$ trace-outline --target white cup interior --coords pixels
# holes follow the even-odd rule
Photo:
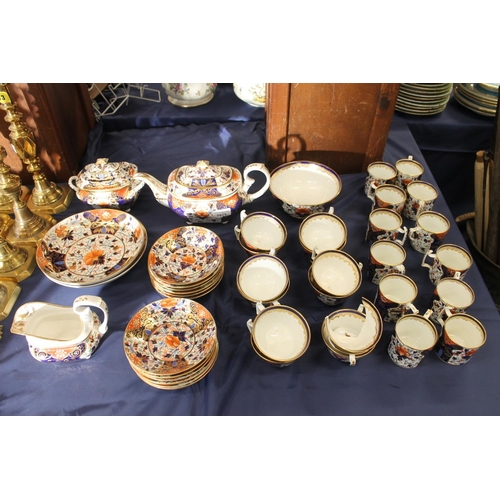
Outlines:
[[[413,182],[408,185],[407,191],[410,196],[416,200],[431,201],[436,199],[438,195],[437,190],[432,186],[426,183],[420,182]]]
[[[395,187],[388,185],[383,185],[376,188],[375,194],[379,199],[386,203],[393,204],[397,204],[401,203],[405,201],[405,196],[403,192]]]
[[[411,315],[407,316],[404,316],[397,321],[395,328],[395,332],[402,343],[416,350],[426,350],[433,347],[437,340],[437,333],[432,324],[431,324],[423,318]]]
[[[241,236],[245,240],[246,244],[256,249],[263,250],[269,250],[279,248],[283,245],[286,237],[285,232],[278,222],[271,217],[263,215],[249,215],[243,222],[241,225]]]
[[[296,358],[304,349],[307,344],[308,338],[308,331],[303,321],[289,309],[280,307],[262,311],[255,320],[252,334],[255,342],[260,351],[266,356],[274,360],[285,361]]]
[[[328,333],[333,343],[340,348],[346,351],[359,351],[371,347],[377,339],[377,325],[369,313],[366,317],[356,311],[345,310],[331,316],[328,320]]]
[[[464,271],[468,269],[471,264],[471,260],[468,254],[458,247],[443,245],[438,248],[436,252],[436,256],[441,264],[453,270],[458,271]]]
[[[346,239],[346,231],[345,227],[336,217],[326,214],[316,215],[305,221],[300,230],[300,237],[306,247],[312,251],[315,247],[318,253],[327,250],[335,250],[340,248]]]
[[[341,253],[330,253],[326,252],[317,256],[314,260],[312,266],[312,275],[316,283],[325,291],[334,296],[346,296],[353,292],[357,287],[360,281],[360,270],[358,266],[346,256]]]
[[[401,225],[401,219],[396,212],[393,212],[389,210],[382,210],[378,211],[373,211],[369,217],[374,226],[382,230],[394,230],[398,229]]]
[[[450,225],[448,220],[443,216],[437,214],[431,213],[423,213],[417,217],[418,224],[421,228],[430,233],[439,234],[449,230]]]
[[[401,275],[387,275],[383,278],[382,278],[379,284],[380,291],[387,299],[399,304],[407,304],[412,302],[416,298],[417,292],[416,287],[407,279]]]
[[[459,280],[446,279],[440,281],[437,285],[437,293],[444,303],[450,306],[461,308],[469,307],[474,302],[474,296],[470,288],[466,284]]]
[[[280,261],[269,256],[264,255],[256,258],[251,258],[247,263],[243,265],[237,277],[239,287],[244,295],[245,295],[251,300],[257,302],[266,302],[274,300],[281,295],[288,285],[288,274],[286,269]]]
[[[402,174],[413,177],[418,176],[423,173],[422,167],[416,163],[410,161],[406,161],[402,160],[397,162],[396,167],[398,171]]]
[[[403,248],[397,243],[386,241],[380,241],[373,244],[370,249],[370,252],[376,261],[389,266],[395,266],[399,265],[403,263],[405,259],[405,252]]]
[[[454,315],[445,320],[445,328],[447,333],[451,340],[461,347],[470,348],[475,348],[480,346],[484,343],[485,337],[484,331],[477,322],[468,316]]]
[[[369,166],[367,170],[372,177],[376,179],[387,180],[391,179],[395,177],[396,173],[393,168],[387,165],[379,163],[376,163]]]

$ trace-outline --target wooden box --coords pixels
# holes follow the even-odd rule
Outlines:
[[[311,160],[328,165],[340,174],[366,171],[367,166],[374,161],[381,160],[389,132],[400,84],[370,83],[357,84],[337,83],[270,83],[266,89],[266,116],[267,164],[270,169],[287,162],[297,160]]]

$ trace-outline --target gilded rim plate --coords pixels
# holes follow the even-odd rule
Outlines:
[[[49,229],[37,247],[36,260],[41,271],[50,279],[59,284],[70,287],[85,287],[106,283],[117,278],[133,267],[144,253],[147,242],[147,233],[141,222],[127,212],[111,209],[96,209],[79,213],[63,220]]]
[[[124,335],[124,347],[127,358],[137,369],[143,372],[159,375],[170,375],[183,372],[200,363],[210,352],[216,339],[216,324],[210,312],[200,304],[190,299],[169,297],[150,303],[136,313],[127,325]]]

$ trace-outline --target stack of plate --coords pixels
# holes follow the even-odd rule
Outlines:
[[[131,367],[141,380],[154,387],[166,390],[181,389],[197,383],[209,373],[216,361],[219,349],[216,324],[210,312],[200,304],[189,299],[180,299],[171,297],[150,303],[138,311],[129,322],[124,333],[124,350]]]
[[[413,115],[434,115],[443,111],[448,103],[453,87],[453,83],[434,83],[430,84],[422,83],[401,83],[396,103],[395,110]]]
[[[153,287],[162,295],[166,297],[180,297],[197,298],[209,293],[221,282],[224,272],[224,251],[221,239],[213,232],[205,228],[196,226],[187,226],[174,229],[161,236],[153,245],[150,251],[148,261],[148,271]]]
[[[36,261],[42,272],[51,280],[64,286],[78,288],[99,285],[112,281],[127,272],[139,261],[145,250],[147,242],[147,233],[143,225],[133,216],[120,210],[108,209],[95,209],[76,214],[61,221],[48,230],[38,245],[36,253]]]
[[[495,116],[497,107],[499,83],[458,83],[454,92],[455,97],[458,102],[467,108],[481,115],[488,116]]]

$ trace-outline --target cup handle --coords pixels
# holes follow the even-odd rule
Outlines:
[[[453,277],[457,279],[461,279],[461,274],[463,274],[459,271],[457,271],[455,272]]]
[[[274,248],[270,249],[269,254],[269,255],[274,256],[276,255],[276,251]]]
[[[403,236],[401,240],[396,240],[398,239],[394,240],[399,243],[403,246],[407,238],[408,234],[408,229],[405,225],[403,228],[399,228],[398,231],[398,232],[403,233]]]
[[[332,206],[330,206],[328,212],[328,214],[332,215],[333,213],[334,215],[334,207]]]
[[[429,257],[435,259],[435,255],[433,251],[432,250],[428,250],[424,255],[423,259],[422,260],[421,267],[425,267],[426,268],[431,269],[432,266],[429,264],[425,262],[427,257]]]
[[[240,237],[241,229],[240,230],[239,226],[235,226],[234,228],[234,232],[237,240],[240,241]]]
[[[359,269],[360,269],[361,272],[363,268],[363,264],[360,262],[357,263]]]
[[[312,249],[311,256],[311,262],[313,262],[317,256],[319,252],[318,251],[318,246],[316,246]]]
[[[265,307],[262,302],[261,303],[260,301],[255,304],[257,315],[265,309]]]
[[[395,266],[395,270],[396,268],[401,274],[405,274],[406,270],[404,265],[403,264]]]
[[[429,319],[429,318],[432,314],[433,313],[432,309],[428,309],[424,314],[423,317],[427,319]]]
[[[349,354],[349,360],[350,366],[355,366],[356,364],[356,358],[354,354]]]
[[[103,319],[98,329],[101,334],[103,334],[107,331],[108,327],[108,306],[101,297],[90,295],[84,295],[76,298],[73,303],[73,311],[80,316],[83,316],[87,314],[89,310],[88,307],[93,307],[97,308],[101,310],[103,314]]]
[[[247,322],[247,327],[250,333],[252,332],[253,326],[253,320],[251,319],[250,318]]]
[[[418,314],[419,312],[419,310],[411,303],[407,304],[408,308],[409,307],[413,314]]]
[[[240,213],[240,221],[241,223],[246,219],[247,215],[246,210],[242,210]]]

